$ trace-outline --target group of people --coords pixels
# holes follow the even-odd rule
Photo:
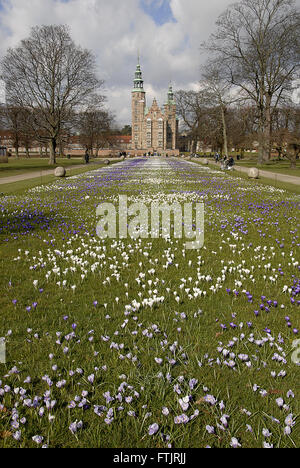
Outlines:
[[[215,154],[215,161],[217,162],[221,161],[221,169],[225,170],[227,169],[231,169],[234,165],[235,164],[234,159],[232,156],[228,157],[225,155],[222,160],[220,155],[217,151]]]

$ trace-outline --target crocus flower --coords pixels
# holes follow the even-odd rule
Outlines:
[[[149,436],[150,435],[155,435],[159,429],[159,427],[157,423],[153,423],[155,424],[150,425],[148,429]]]
[[[230,444],[231,447],[236,448],[241,447],[241,444],[239,443],[237,438],[233,437],[232,438]]]

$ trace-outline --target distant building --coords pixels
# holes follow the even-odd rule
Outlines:
[[[146,107],[146,92],[144,91],[142,75],[140,64],[138,63],[135,74],[134,85],[132,92],[132,139],[131,148],[133,153],[138,155],[145,153],[158,153],[164,155],[176,155],[180,153],[177,148],[178,126],[178,119],[176,115],[176,104],[174,100],[174,96],[171,84],[170,83],[166,102],[162,108],[159,107],[155,97],[150,108]]]
[[[13,145],[13,141],[14,139],[12,132],[8,130],[0,130],[0,144],[5,146],[9,147]]]
[[[121,150],[124,151],[128,151],[131,149],[132,141],[132,137],[129,135],[110,135],[108,139],[110,144],[112,148],[116,148]]]

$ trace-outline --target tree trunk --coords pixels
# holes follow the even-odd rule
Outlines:
[[[227,133],[227,129],[225,117],[225,109],[223,105],[221,105],[221,115],[222,119],[223,135],[223,148],[225,156],[228,158],[228,148]]]
[[[297,165],[296,167],[296,160],[295,158],[291,158],[290,163],[290,169],[296,169]]]
[[[276,149],[278,153],[278,161],[280,161],[281,160],[282,150],[281,148],[277,147]]]
[[[15,147],[15,152],[16,158],[19,158],[19,147],[17,144]]]
[[[297,165],[296,164],[297,156],[297,152],[295,151],[291,151],[287,154],[289,161],[290,159],[290,169],[296,169]]]
[[[264,163],[265,157],[265,142],[264,138],[265,138],[264,132],[265,128],[265,119],[264,110],[261,105],[259,108],[259,121],[258,128],[259,126],[258,133],[258,139],[259,143],[258,148],[258,165],[262,165]]]
[[[30,158],[29,149],[28,147],[25,147],[26,158]]]
[[[54,138],[52,138],[49,144],[50,157],[49,158],[49,165],[55,165],[56,163],[56,139]]]
[[[264,133],[264,127],[263,116],[260,116],[259,128],[258,137],[259,144],[258,149],[258,164],[261,165],[262,165],[265,159],[265,152]]]
[[[266,97],[265,112],[265,129],[264,133],[265,149],[265,161],[269,161],[271,156],[271,124],[272,126],[271,117],[271,97],[273,97],[269,94],[268,93]]]
[[[258,164],[262,164],[270,160],[271,150],[271,100],[272,96],[270,94],[266,94],[266,101],[263,108],[260,108],[260,119],[259,149]]]
[[[64,148],[62,142],[60,142],[59,145],[59,153],[61,158],[65,157],[64,156]]]

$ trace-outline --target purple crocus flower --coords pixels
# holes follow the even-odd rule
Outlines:
[[[92,374],[88,376],[88,380],[92,385],[94,382],[95,376],[96,375]]]
[[[207,425],[206,426],[206,431],[210,434],[214,434],[215,432],[215,430],[213,426]]]
[[[150,425],[148,429],[149,436],[150,435],[155,435],[159,429],[159,427],[157,423],[153,423],[155,424]]]

